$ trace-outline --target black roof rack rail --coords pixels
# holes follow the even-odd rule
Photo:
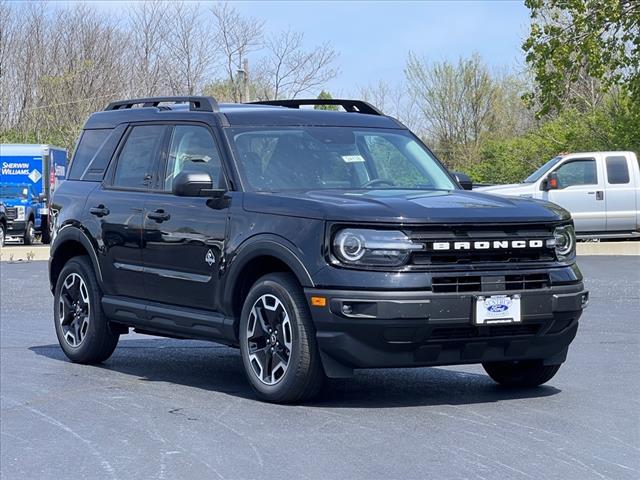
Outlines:
[[[168,97],[156,97],[133,99],[110,102],[104,110],[109,111],[127,109],[131,108],[135,105],[142,104],[143,107],[157,107],[161,103],[189,103],[189,109],[192,111],[217,112],[219,111],[218,103],[214,98],[206,96],[172,96]]]
[[[287,100],[275,100],[248,102],[251,104],[257,104],[279,106],[290,108],[299,108],[303,105],[335,105],[343,107],[345,111],[350,112],[384,116],[384,113],[379,110],[375,107],[367,102],[359,100],[333,99],[291,99]]]

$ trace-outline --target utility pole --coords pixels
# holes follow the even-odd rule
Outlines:
[[[239,86],[240,100],[242,102],[250,102],[249,81],[249,64],[248,59],[245,58],[242,63],[242,68],[237,70],[237,77]]]

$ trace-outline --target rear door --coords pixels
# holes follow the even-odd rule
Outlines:
[[[543,192],[542,198],[557,204],[568,210],[572,215],[577,232],[605,232],[606,226],[604,176],[595,158],[572,158],[564,162],[553,170],[558,176],[558,189]]]
[[[636,197],[636,193],[633,182],[631,177],[632,167],[630,163],[633,160],[627,156],[622,154],[616,155],[609,155],[605,157],[606,183],[606,210],[607,214],[606,227],[607,231],[632,231],[636,229],[636,218],[637,212]]]
[[[149,300],[180,306],[212,310],[217,310],[215,290],[221,263],[227,219],[227,200],[195,197],[179,197],[172,194],[172,183],[177,174],[186,170],[203,170],[209,172],[214,181],[214,188],[226,188],[226,181],[222,171],[220,151],[211,131],[205,124],[174,124],[169,127],[165,154],[159,168],[158,183],[146,198],[143,241],[144,245],[143,252],[146,292]]]
[[[99,255],[106,294],[140,298],[145,298],[142,250],[143,208],[147,193],[153,181],[167,127],[163,125],[134,125],[129,128],[107,171],[103,184],[91,194],[85,208],[98,226],[94,231],[99,231]]]

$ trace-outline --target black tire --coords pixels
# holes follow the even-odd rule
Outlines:
[[[23,237],[24,245],[33,245],[35,242],[35,230],[33,222],[33,220],[29,220],[26,225],[25,231]]]
[[[5,242],[6,234],[6,228],[4,224],[2,223],[0,223],[0,247],[3,247]]]
[[[260,398],[269,402],[280,403],[302,402],[311,399],[319,393],[326,379],[318,351],[314,328],[307,303],[301,287],[293,275],[285,273],[273,273],[260,278],[252,287],[244,302],[239,328],[239,337],[242,360],[246,376],[251,386]],[[289,358],[286,369],[280,378],[276,378],[276,371],[282,372],[282,368],[277,369],[277,365],[269,379],[275,384],[266,384],[260,374],[264,371],[256,361],[256,352],[269,348],[258,348],[258,339],[250,347],[248,327],[252,325],[257,328],[258,321],[252,311],[258,302],[275,297],[281,303],[276,308],[284,309],[273,313],[273,317],[282,317],[281,332],[275,331],[276,335],[264,335],[266,342],[271,342],[270,338],[280,339],[280,342],[289,344],[291,348],[280,346],[276,353],[271,353],[271,359],[280,351],[282,355],[278,359]],[[273,360],[268,360],[268,364],[273,365]],[[284,318],[288,319],[286,328]]]
[[[51,240],[51,227],[50,222],[49,222],[47,217],[43,217],[42,219],[41,228],[41,242],[44,244],[50,244]]]
[[[549,365],[545,366],[541,360],[526,360],[528,361],[484,363],[483,366],[488,375],[496,382],[503,385],[513,387],[535,387],[545,383],[555,376],[561,365]]]
[[[88,257],[84,256],[77,256],[68,261],[63,268],[58,278],[54,292],[54,317],[56,334],[60,345],[65,354],[72,362],[86,364],[94,364],[103,362],[111,356],[118,343],[119,335],[111,329],[101,307],[102,293],[98,285],[92,265]],[[71,330],[76,325],[75,320],[69,320],[77,310],[69,306],[69,295],[62,296],[64,287],[66,295],[70,289],[66,287],[65,282],[73,288],[80,283],[78,276],[86,287],[85,293],[89,306],[83,310],[87,313],[82,317],[78,316],[78,324],[81,318],[87,319],[87,326],[82,325],[80,329],[85,331]],[[72,342],[71,338],[75,339],[77,333],[78,342]],[[63,326],[62,318],[67,324]]]

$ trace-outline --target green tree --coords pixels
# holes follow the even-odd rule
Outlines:
[[[636,102],[640,104],[640,0],[524,0],[531,13],[530,33],[523,45],[527,62],[531,66],[538,87],[536,92],[527,95],[528,99],[536,101],[539,115],[561,110],[567,99],[569,89],[586,76],[599,82],[599,87],[605,92],[618,85],[629,91]]]
[[[339,110],[339,107],[335,105],[316,105],[313,109],[320,110],[324,110],[335,111]],[[332,95],[327,91],[324,90],[323,89],[317,97],[317,99],[322,100],[329,100],[333,99]]]

